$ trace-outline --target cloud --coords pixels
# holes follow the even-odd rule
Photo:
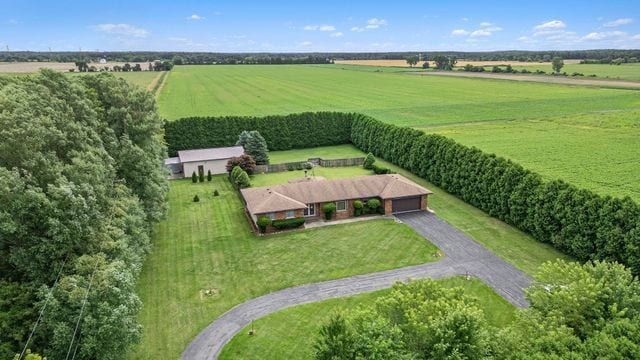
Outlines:
[[[171,41],[180,42],[187,42],[191,41],[187,38],[181,37],[177,37],[174,36],[166,38]]]
[[[469,20],[467,17],[464,17],[460,19],[461,21],[466,22]]]
[[[553,30],[557,30],[566,28],[566,24],[563,21],[559,20],[553,20],[543,23],[542,23],[534,27],[534,31],[541,32]]]
[[[341,32],[333,32],[335,33],[331,33],[330,36],[333,37],[339,37],[343,36],[343,33]]]
[[[469,34],[470,33],[466,30],[462,29],[454,29],[451,33],[451,35],[456,36],[465,36]]]
[[[106,24],[100,24],[93,26],[94,30],[106,33],[111,34],[142,38],[146,37],[149,33],[147,30],[140,28],[127,24],[114,24],[108,23]]]
[[[582,37],[580,40],[585,41],[596,41],[613,39],[617,39],[627,37],[628,34],[626,32],[618,31],[613,31],[609,32],[592,32]]]
[[[192,14],[191,16],[187,17],[188,20],[197,21],[205,19],[205,18],[196,14]]]
[[[307,25],[302,29],[309,31],[326,31],[324,32],[334,31],[336,30],[335,26],[331,25],[327,25],[325,24],[323,25]]]
[[[616,20],[607,22],[608,23],[603,24],[604,27],[616,27],[633,23],[633,19],[629,18],[621,18]]]
[[[473,37],[485,37],[493,35],[491,34],[493,33],[484,29],[479,29],[481,30],[476,30],[471,33],[470,36]]]
[[[366,30],[364,28],[355,26],[350,29],[350,31],[355,32],[362,32]]]
[[[306,46],[304,47],[312,45],[312,42],[308,41],[304,41],[299,43],[298,42],[298,46]]]
[[[639,40],[640,42],[640,34],[638,34],[634,36],[633,35],[632,40]]]
[[[481,24],[480,22],[480,27],[490,27],[492,24],[488,22],[482,22]]]
[[[385,26],[387,25],[387,21],[384,19],[372,18],[367,21],[366,29],[376,29],[380,27],[381,26]]]

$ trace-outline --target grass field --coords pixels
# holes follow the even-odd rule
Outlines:
[[[187,116],[210,115],[261,115],[323,110],[361,112],[398,125],[418,126],[475,121],[525,119],[639,107],[638,92],[631,91],[465,78],[417,76],[383,72],[379,73],[344,69],[334,66],[232,66],[179,66],[172,70],[158,99],[160,114],[170,120]]]
[[[223,360],[230,359],[311,359],[313,354],[313,345],[321,325],[329,318],[332,313],[348,311],[362,305],[370,305],[379,297],[387,294],[389,289],[345,298],[329,300],[321,302],[298,306],[269,315],[254,322],[254,335],[248,336],[249,327],[245,329],[236,335],[224,348],[219,358]],[[492,326],[501,327],[507,325],[514,319],[515,309],[483,283],[477,280],[466,280],[457,277],[437,281],[445,286],[462,287],[469,296],[475,297],[483,310],[488,321]]]
[[[570,75],[575,72],[582,73],[586,78],[588,75],[595,74],[599,78],[607,78],[640,81],[640,63],[630,63],[628,64],[615,65],[603,64],[567,64],[562,68],[562,72],[566,72]],[[552,71],[551,65],[541,64],[540,65],[520,66],[513,66],[514,68],[519,70],[525,68],[531,71],[541,70],[548,73]]]
[[[509,158],[526,167],[539,173],[548,179],[563,179],[575,185],[592,190],[603,195],[629,196],[640,203],[640,186],[639,182],[640,170],[640,111],[628,111],[558,117],[545,119],[520,121],[516,122],[504,121],[458,124],[450,126],[428,128],[426,129],[452,138],[464,144],[475,146],[487,152],[496,153]]]
[[[129,358],[136,359],[178,358],[190,340],[203,328],[225,311],[237,304],[266,293],[291,286],[434,261],[435,247],[407,226],[390,220],[371,220],[359,223],[337,225],[264,237],[255,236],[251,231],[239,197],[225,176],[216,176],[211,183],[192,184],[190,180],[172,180],[169,196],[169,212],[166,219],[157,226],[152,237],[153,248],[146,261],[139,281],[138,292],[144,304],[138,320],[144,327],[144,335],[141,343],[131,351]],[[195,203],[191,200],[197,193],[201,202]],[[212,195],[214,188],[220,191],[219,198]],[[212,296],[205,295],[206,290],[214,291]]]

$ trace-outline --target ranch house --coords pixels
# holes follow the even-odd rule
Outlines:
[[[178,151],[178,156],[176,157],[165,159],[165,165],[171,172],[173,176],[187,178],[192,176],[193,172],[199,175],[206,175],[209,171],[213,174],[222,174],[226,173],[226,164],[230,158],[240,156],[245,153],[243,146],[234,146],[232,147],[224,147]]]
[[[344,219],[354,216],[353,201],[360,200],[365,204],[371,199],[379,199],[386,215],[427,209],[427,196],[433,192],[397,174],[386,174],[384,175],[374,175],[343,179],[327,180],[323,178],[311,177],[294,180],[287,184],[253,188],[242,189],[241,193],[245,203],[247,212],[255,224],[260,216],[266,216],[273,220],[301,217],[305,217],[309,221],[325,218],[322,208],[325,203],[335,203],[337,209],[333,215],[333,219]]]

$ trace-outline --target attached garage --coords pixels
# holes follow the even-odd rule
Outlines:
[[[392,212],[395,213],[418,211],[422,209],[421,204],[422,196],[418,196],[414,197],[410,197],[395,199],[392,200]]]

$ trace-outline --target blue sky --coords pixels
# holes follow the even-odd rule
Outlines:
[[[50,48],[57,51],[94,50],[155,50],[239,52],[278,51],[293,52],[328,51],[388,51],[441,50],[480,51],[514,49],[535,50],[613,48],[640,48],[640,1],[518,1],[513,1],[495,5],[488,1],[453,1],[449,3],[422,1],[301,1],[289,2],[251,1],[185,1],[143,0],[103,2],[99,1],[14,1],[0,0],[0,49],[46,51]]]

